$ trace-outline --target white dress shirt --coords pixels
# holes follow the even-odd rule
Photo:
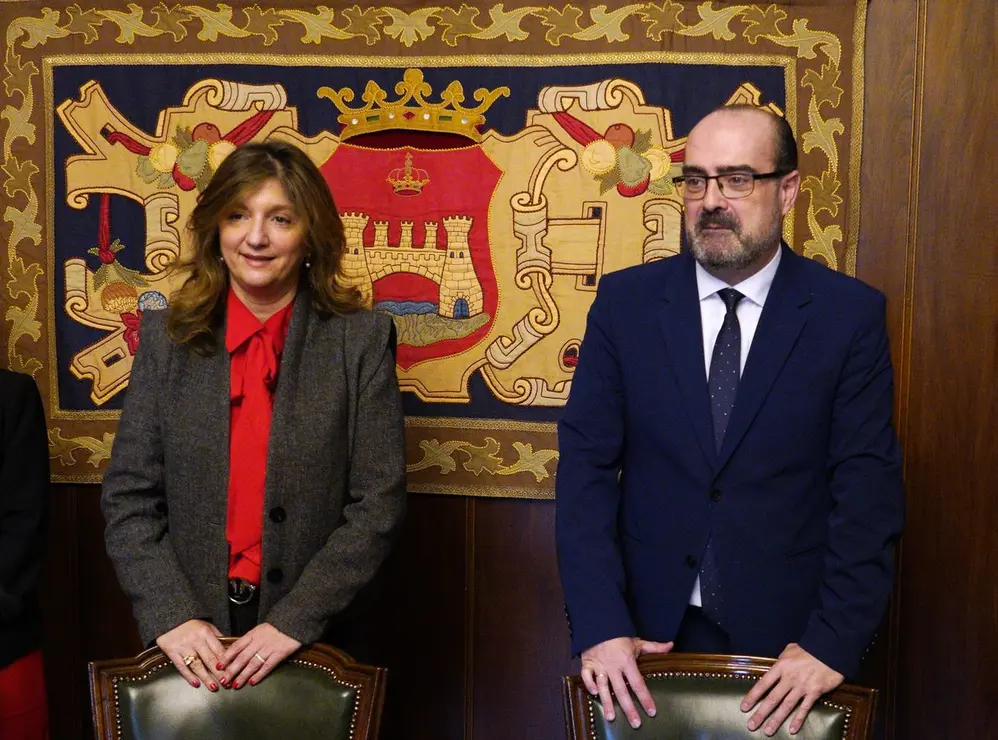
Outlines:
[[[737,305],[736,312],[740,327],[741,340],[739,373],[743,373],[764,304],[773,282],[781,258],[781,248],[767,265],[746,280],[731,286],[707,272],[699,263],[695,264],[703,337],[703,345],[706,373],[708,380],[714,346],[726,312],[725,303],[718,294],[719,290],[730,287],[737,289],[744,297]],[[694,606],[702,606],[699,575],[692,590],[689,603]]]

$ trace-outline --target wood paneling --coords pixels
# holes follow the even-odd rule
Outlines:
[[[915,211],[909,201],[909,190],[912,179],[913,148],[916,137],[915,103],[916,25],[918,10],[916,0],[885,0],[870,3],[868,14],[865,66],[866,93],[864,106],[863,161],[861,172],[861,223],[857,263],[857,277],[887,293],[890,300],[888,306],[888,322],[896,367],[904,353],[901,341],[903,299],[905,288],[909,236]]]
[[[97,486],[76,487],[77,528],[79,572],[81,576],[81,587],[85,596],[79,606],[80,649],[87,662],[138,654],[143,648],[132,614],[130,603],[118,585],[112,564],[105,551],[104,540],[104,520],[100,510],[100,492]]]
[[[573,669],[567,624],[556,564],[554,540],[554,501],[526,501],[490,499],[477,501],[475,525],[474,616],[473,735],[474,740],[511,740],[523,738],[558,738],[564,733],[560,677]]]
[[[910,196],[916,183],[917,148],[920,123],[917,62],[920,43],[919,4],[916,0],[884,0],[869,4],[865,56],[864,154],[861,175],[861,224],[856,276],[885,292],[888,298],[888,326],[895,369],[896,412],[895,419],[903,444],[905,381],[907,374],[911,311],[909,296],[912,244],[916,212]],[[896,737],[895,692],[898,644],[897,629],[900,613],[896,587],[895,595],[871,656],[864,664],[862,682],[882,688],[878,715],[887,737]]]
[[[897,713],[897,738],[998,737],[998,678],[992,670],[998,650],[998,614],[994,573],[998,567],[998,446],[995,435],[998,399],[998,207],[989,187],[998,158],[998,142],[991,127],[998,112],[998,96],[990,79],[996,68],[995,38],[998,34],[998,5],[974,0],[948,0],[944,3],[926,2],[921,138],[918,154],[917,220],[914,231],[911,340],[904,430],[909,511],[902,562]]]
[[[467,652],[465,634],[467,619],[466,583],[468,578],[467,557],[469,550],[466,522],[472,502],[462,498],[410,494],[406,525],[397,545],[378,578],[379,591],[372,616],[372,661],[389,669],[382,737],[433,740],[464,737]]]
[[[80,652],[79,608],[84,597],[78,577],[78,524],[76,516],[76,489],[65,486],[51,486],[48,513],[47,536],[48,541],[39,596],[44,619],[44,643],[43,648],[50,715],[50,737],[73,739],[91,736],[84,733],[82,708],[87,702],[84,691],[86,679]]]

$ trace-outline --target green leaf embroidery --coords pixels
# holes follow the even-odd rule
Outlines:
[[[181,173],[196,181],[200,176],[207,166],[207,161],[208,143],[202,139],[194,142],[180,153],[177,158],[177,166]]]
[[[650,148],[651,144],[651,130],[635,130],[634,141],[630,147],[631,150],[638,154],[642,154]]]

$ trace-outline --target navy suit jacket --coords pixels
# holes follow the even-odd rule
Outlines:
[[[713,439],[694,260],[690,253],[604,275],[592,307],[570,397],[559,425],[560,456],[556,488],[558,558],[575,652],[619,635],[664,641],[673,639],[686,609],[708,538],[712,536],[725,601],[721,621],[736,653],[776,656],[792,641],[844,675],[853,675],[885,609],[893,580],[893,547],[904,521],[901,456],[892,424],[893,376],[886,331],[884,295],[860,282],[799,256],[785,247],[747,358],[729,425],[719,453]]]

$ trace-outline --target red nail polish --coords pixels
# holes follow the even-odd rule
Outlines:
[[[256,684],[256,680],[255,678],[249,680],[249,683],[251,686],[255,686]]]
[[[194,680],[191,685],[195,688],[199,688],[200,687],[200,683],[198,680]]]
[[[240,686],[238,682],[234,682],[232,686],[233,689],[239,689]]]
[[[220,660],[216,665],[216,670],[221,670],[223,669],[223,665]]]
[[[217,691],[218,687],[215,683],[211,683],[209,686],[210,690],[213,691]]]

